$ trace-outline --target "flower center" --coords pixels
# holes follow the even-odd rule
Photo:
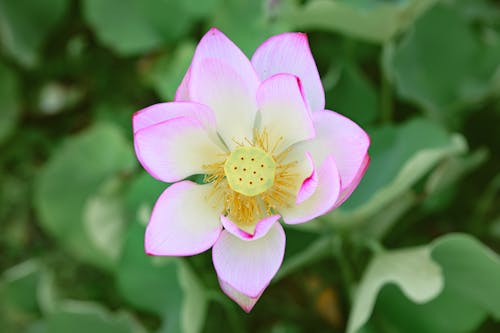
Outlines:
[[[253,146],[239,146],[229,156],[224,164],[224,172],[228,181],[230,188],[237,192],[250,197],[258,195],[266,191],[273,186],[275,178],[276,165],[272,156],[259,147]]]
[[[276,155],[275,151],[283,139],[280,139],[276,142],[269,142],[268,130],[264,129],[260,132],[255,129],[253,140],[246,139],[241,143],[230,153],[224,156],[224,160],[211,164],[202,166],[206,173],[204,181],[213,185],[212,190],[209,196],[214,203],[222,206],[222,214],[226,216],[245,232],[253,233],[257,222],[265,217],[278,213],[281,207],[293,206],[300,182],[296,167],[297,161],[285,161],[290,149],[285,150]]]

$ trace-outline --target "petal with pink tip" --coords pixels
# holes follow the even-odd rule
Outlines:
[[[226,36],[222,32],[215,28],[211,28],[203,37],[198,44],[193,57],[191,68],[198,63],[206,59],[216,59],[223,62],[234,70],[237,74],[237,75],[246,80],[249,87],[253,87],[256,89],[259,83],[258,76],[246,55]],[[193,75],[193,71],[191,69],[191,75]]]
[[[257,222],[254,230],[252,234],[240,228],[228,218],[222,214],[221,219],[222,224],[227,231],[245,241],[256,240],[266,235],[275,222],[277,222],[281,216],[279,215],[275,215],[269,216]]]
[[[299,204],[294,206],[281,208],[280,213],[283,217],[285,223],[290,224],[297,224],[306,222],[324,214],[330,211],[334,206],[340,193],[340,186],[341,188],[339,173],[336,166],[334,158],[332,156],[328,156],[318,170],[318,184],[316,189],[312,195],[306,200]]]
[[[311,197],[314,193],[318,185],[318,178],[316,170],[314,166],[314,163],[310,154],[306,152],[306,160],[309,164],[309,168],[311,171],[309,176],[303,181],[301,186],[299,189],[296,199],[296,204],[299,204]]]
[[[308,40],[306,34],[302,33],[285,33],[272,37],[265,41],[256,51],[253,56],[251,61],[261,80],[265,80],[275,74],[280,73],[289,73],[298,76],[301,81],[305,91],[305,95],[313,112],[323,110],[325,105],[325,100],[324,91],[314,59],[310,50]]]
[[[207,105],[215,112],[218,131],[228,147],[232,148],[236,146],[235,140],[241,143],[246,138],[251,139],[253,135],[254,122],[257,109],[257,104],[255,98],[256,92],[260,82],[249,60],[234,43],[218,30],[213,28],[204,36],[198,45],[190,69],[190,75],[188,86],[190,100]]]
[[[188,117],[177,117],[142,129],[134,134],[134,141],[136,154],[138,159],[144,168],[154,177],[165,182],[173,182],[181,180],[191,175],[204,173],[203,165],[211,164],[217,162],[224,153],[224,151],[216,141],[218,138],[210,135],[204,127],[201,122],[194,118]]]
[[[181,83],[177,89],[176,92],[174,100],[177,101],[188,101],[190,100],[189,95],[188,84],[190,79],[191,69],[190,67],[189,67],[181,82]]]
[[[219,279],[220,286],[224,293],[240,306],[245,312],[249,313],[252,309],[258,300],[262,294],[260,294],[256,297],[249,297],[239,292],[229,284]]]
[[[215,269],[220,280],[226,283],[240,293],[251,298],[258,298],[263,291],[269,284],[281,265],[283,258],[285,247],[285,234],[283,228],[279,223],[275,222],[265,236],[255,240],[245,241],[225,230],[221,234],[219,238],[213,247],[212,256]]]
[[[301,142],[294,148],[303,151],[310,152],[315,162],[315,165],[320,165],[327,156],[332,155],[334,158],[341,178],[342,190],[350,186],[364,162],[370,144],[370,140],[366,132],[355,123],[349,119],[335,112],[327,110],[313,113],[313,121],[316,132],[316,137],[306,142]]]
[[[257,99],[260,115],[260,125],[262,129],[267,129],[271,146],[279,144],[276,154],[297,142],[313,138],[315,133],[309,109],[302,95],[299,80],[295,75],[287,74],[276,74],[261,83],[257,92]]]
[[[217,130],[227,146],[231,149],[238,145],[235,141],[242,142],[246,138],[252,138],[257,105],[255,97],[257,86],[249,83],[246,79],[242,77],[233,69],[220,60],[214,59],[207,59],[193,63],[191,77],[189,84],[189,88],[191,100],[196,101],[209,106],[215,113]]]
[[[134,133],[142,129],[159,123],[167,120],[183,116],[196,118],[198,120],[209,129],[215,130],[215,117],[212,111],[209,107],[198,103],[182,102],[169,102],[165,103],[158,103],[145,108],[137,112],[133,116],[133,129]]]
[[[198,254],[207,250],[215,243],[221,233],[222,227],[219,218],[220,211],[207,199],[212,189],[212,185],[198,185],[189,181],[183,181],[172,185],[163,192],[155,204],[145,235],[145,252],[150,255],[183,256]]]
[[[364,160],[354,179],[348,187],[344,188],[340,194],[336,204],[335,203],[335,207],[337,207],[347,200],[359,184],[367,169],[370,162],[370,158],[369,155],[366,155]]]

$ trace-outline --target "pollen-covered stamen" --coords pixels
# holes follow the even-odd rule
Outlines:
[[[276,166],[273,158],[261,148],[253,146],[242,146],[236,148],[227,159],[224,165],[224,171],[231,189],[237,192],[250,197],[260,194],[268,190],[274,183]]]
[[[213,184],[213,189],[209,197],[214,203],[223,205],[222,214],[226,216],[243,230],[252,233],[257,222],[265,217],[278,213],[280,208],[294,204],[299,180],[296,169],[297,161],[285,162],[290,150],[286,149],[277,154],[276,152],[281,142],[281,138],[275,142],[270,143],[268,133],[265,128],[262,132],[255,130],[253,140],[246,139],[229,154],[223,157],[223,161],[203,166],[206,171],[205,182]]]

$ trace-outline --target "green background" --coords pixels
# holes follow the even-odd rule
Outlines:
[[[499,332],[500,328],[500,115],[500,3],[494,0],[264,0],[0,0],[0,331],[38,333],[91,332],[95,333],[258,332],[440,333]],[[152,205],[167,185],[154,180],[138,165],[133,150],[131,119],[133,112],[151,104],[171,100],[190,62],[198,40],[212,26],[219,28],[249,56],[267,37],[286,31],[306,31],[326,92],[327,108],[348,116],[366,129],[372,139],[370,168],[351,198],[339,209],[312,222],[295,227],[285,226],[287,245],[283,267],[249,315],[244,312],[220,291],[209,252],[189,258],[147,257],[143,251],[143,235]]]

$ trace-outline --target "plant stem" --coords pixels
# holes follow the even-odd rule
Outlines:
[[[350,264],[347,259],[342,247],[343,241],[340,236],[336,235],[333,240],[332,252],[338,263],[343,284],[347,292],[348,299],[349,305],[353,303],[352,302],[354,295],[354,279],[352,271]]]
[[[379,64],[381,79],[381,89],[380,93],[381,97],[381,120],[383,124],[390,123],[393,119],[393,105],[392,100],[393,100],[391,83],[384,68],[383,55],[380,58]],[[390,46],[384,45],[384,49],[385,48]]]

